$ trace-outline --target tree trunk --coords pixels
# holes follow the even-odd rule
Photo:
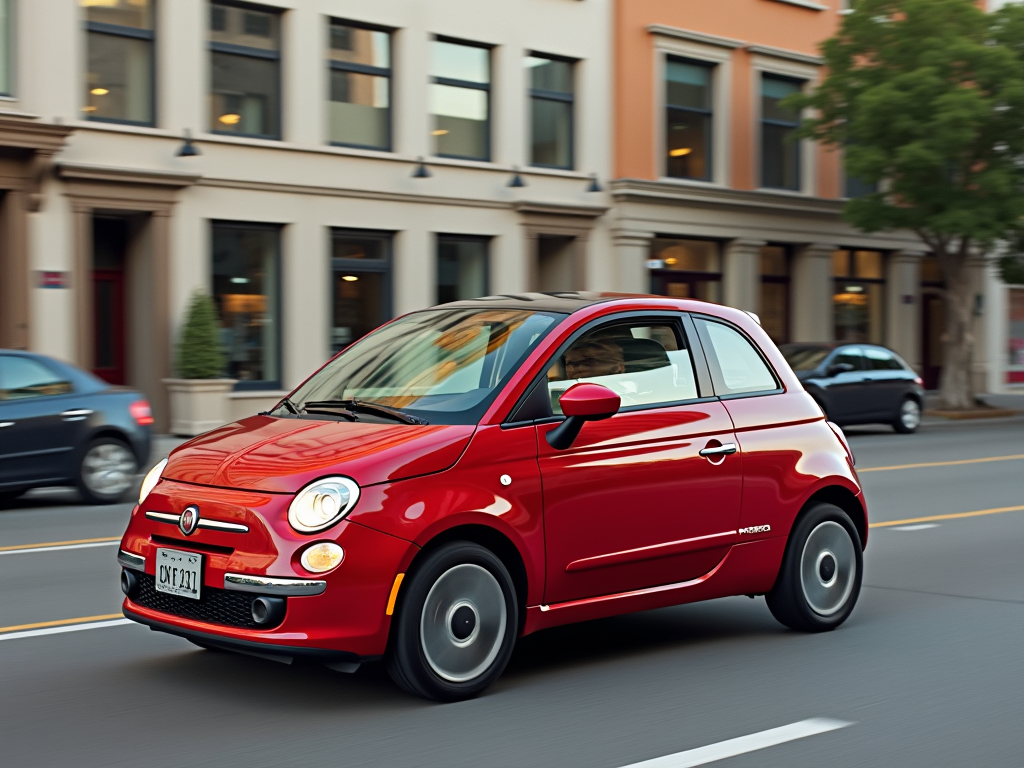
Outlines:
[[[943,338],[943,363],[940,381],[940,394],[943,408],[959,410],[977,407],[972,380],[972,364],[975,341],[972,326],[975,290],[967,264],[968,256],[963,253],[937,253],[945,279],[945,332]]]

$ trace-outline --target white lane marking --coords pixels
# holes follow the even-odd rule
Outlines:
[[[903,526],[894,527],[893,530],[900,531],[916,531],[939,527],[939,524],[933,523],[929,523],[925,524],[922,524]]]
[[[55,634],[81,631],[136,623],[126,619],[116,619],[114,620],[62,626],[2,634],[0,634],[0,641],[33,637]]]
[[[703,765],[815,735],[847,727],[854,723],[826,718],[812,718],[792,724],[665,756],[629,765],[623,768],[689,768]]]
[[[20,549],[16,549],[0,551],[0,556],[5,555],[27,553],[48,552],[65,550],[109,546],[115,546],[119,544],[119,540],[109,542],[100,542],[80,544],[55,546],[51,547],[28,547]]]

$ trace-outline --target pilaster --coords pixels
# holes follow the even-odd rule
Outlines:
[[[836,247],[832,244],[817,243],[808,245],[796,252],[792,265],[791,322],[793,342],[821,342],[832,341],[834,337],[832,266],[832,254]]]
[[[760,311],[760,250],[767,242],[758,240],[738,239],[729,242],[725,247],[724,256],[723,275],[724,303],[729,306],[756,313]]]

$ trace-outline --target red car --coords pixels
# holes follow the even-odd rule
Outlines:
[[[803,632],[831,630],[848,618],[859,595],[868,525],[863,495],[843,433],[827,420],[753,316],[727,307],[670,298],[588,293],[502,295],[454,303],[404,316],[378,329],[331,360],[271,411],[218,428],[179,447],[147,477],[119,549],[126,617],[206,647],[317,661],[345,672],[382,657],[395,681],[409,692],[437,700],[459,700],[479,694],[501,674],[518,637],[556,625],[732,595],[764,595],[776,619]]]

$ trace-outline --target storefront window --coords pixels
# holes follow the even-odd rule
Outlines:
[[[1009,358],[1008,383],[1019,384],[1024,384],[1024,288],[1010,288],[1008,292],[1009,306]]]
[[[216,221],[213,225],[213,295],[219,313],[221,345],[226,357],[225,376],[239,380],[238,389],[280,387],[279,258],[280,227]]]
[[[709,241],[667,238],[656,238],[652,245],[652,289],[653,293],[680,298],[692,298],[721,304],[721,261],[720,244],[716,241]]]
[[[759,315],[762,326],[775,343],[780,344],[788,341],[789,331],[789,303],[790,285],[789,252],[786,246],[769,245],[761,248],[760,254],[761,276],[761,290]]]
[[[388,233],[359,230],[332,230],[332,304],[331,351],[338,352],[379,326],[391,318],[391,253],[392,235]]]
[[[441,303],[473,298],[487,295],[489,238],[445,235],[439,235],[437,256],[438,274],[437,301]]]
[[[153,74],[153,55],[154,37],[152,3],[148,0],[107,0],[102,3],[79,0],[86,10],[87,66],[83,112],[88,119],[152,125],[154,121]]]
[[[833,298],[835,340],[839,342],[861,342],[883,344],[884,276],[882,253],[877,251],[856,251],[843,249],[833,252],[834,293]]]

